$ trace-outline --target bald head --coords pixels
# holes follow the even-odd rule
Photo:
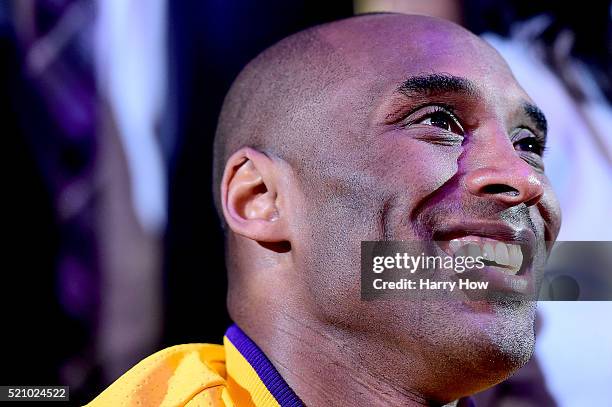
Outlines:
[[[274,154],[289,160],[302,155],[309,135],[305,133],[305,124],[312,120],[317,121],[316,108],[325,102],[324,87],[348,75],[348,68],[342,64],[339,52],[320,35],[321,27],[315,27],[286,38],[263,52],[246,66],[235,81],[225,99],[220,116],[214,144],[214,189],[216,205],[220,209],[220,182],[227,158],[241,147],[248,146],[270,154]]]
[[[324,119],[324,112],[334,101],[331,95],[340,83],[367,73],[379,72],[389,55],[399,52],[415,62],[406,59],[405,64],[417,66],[420,58],[437,58],[437,54],[445,52],[439,46],[440,39],[455,38],[464,50],[470,47],[465,41],[487,47],[481,40],[461,27],[445,21],[427,17],[388,13],[379,13],[359,16],[311,28],[290,36],[264,51],[244,68],[233,84],[225,99],[220,116],[214,143],[214,190],[216,207],[220,208],[219,186],[227,158],[241,147],[249,146],[270,154],[275,154],[300,168],[304,165],[311,167],[317,162],[304,162],[315,146],[323,141],[320,136],[329,137],[329,133],[310,130],[330,125]],[[502,62],[494,50],[490,49],[491,57]]]

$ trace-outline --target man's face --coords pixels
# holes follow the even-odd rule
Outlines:
[[[544,119],[515,80],[506,64],[494,50],[459,28],[423,18],[407,25],[405,17],[382,16],[322,31],[323,38],[342,54],[342,79],[325,88],[324,104],[307,107],[314,120],[306,131],[315,137],[306,149],[316,165],[302,164],[297,172],[303,202],[293,215],[299,235],[291,242],[306,291],[303,295],[316,318],[351,332],[359,332],[362,339],[401,354],[416,351],[432,364],[466,359],[474,363],[473,371],[514,369],[528,360],[533,348],[533,323],[535,308],[534,302],[404,301],[393,300],[367,301],[360,300],[360,242],[366,240],[400,240],[421,241],[463,239],[526,245],[533,249],[536,258],[523,261],[543,261],[546,255],[545,241],[555,240],[561,220],[557,202],[545,175],[541,157],[546,134]],[[503,276],[501,282],[521,278],[525,276]],[[483,369],[483,358],[491,365]]]

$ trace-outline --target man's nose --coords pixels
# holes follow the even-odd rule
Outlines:
[[[505,153],[503,157],[498,154],[492,154],[480,163],[479,167],[468,172],[464,178],[468,191],[475,196],[494,200],[507,207],[516,206],[524,203],[527,207],[537,204],[543,196],[544,190],[541,180],[532,167],[515,154],[517,153],[513,149]],[[506,154],[512,154],[511,158]]]

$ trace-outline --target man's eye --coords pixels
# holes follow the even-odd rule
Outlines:
[[[440,110],[428,114],[423,118],[416,122],[416,124],[420,124],[434,126],[453,133],[460,134],[464,133],[463,129],[456,118],[450,113],[442,110]]]
[[[517,151],[529,152],[534,153],[542,157],[544,150],[544,145],[535,137],[527,137],[522,139],[515,142],[514,145]]]

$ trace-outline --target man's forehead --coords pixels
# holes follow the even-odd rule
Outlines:
[[[471,79],[474,83],[497,85],[507,87],[515,84],[514,78],[509,68],[503,59],[494,49],[472,33],[453,23],[435,18],[413,15],[389,14],[363,16],[333,23],[322,27],[318,35],[338,53],[339,61],[361,75],[363,80],[369,76],[403,82],[408,77],[425,74],[440,73]]]
[[[336,53],[335,58],[338,64],[342,64],[346,73],[335,89],[334,104],[344,99],[354,105],[356,100],[363,102],[363,107],[372,109],[376,117],[383,106],[396,103],[397,95],[409,98],[414,94],[426,95],[428,90],[439,88],[440,92],[431,94],[432,98],[447,93],[464,94],[483,108],[489,109],[491,114],[503,116],[526,113],[524,105],[531,105],[530,98],[518,84],[506,62],[493,48],[478,37],[454,23],[430,17],[395,14],[382,14],[365,16],[344,20],[324,26],[318,34]],[[342,107],[331,109],[343,111]]]

